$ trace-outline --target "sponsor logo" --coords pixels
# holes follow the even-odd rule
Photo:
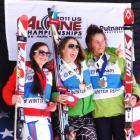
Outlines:
[[[126,42],[125,48],[125,52],[126,66],[126,77],[127,75],[130,79],[131,78],[132,72],[132,60],[133,62],[132,57],[132,46],[133,48],[132,44],[133,46],[132,41],[132,31],[128,32],[125,32],[125,44]]]
[[[59,17],[58,18],[59,22],[59,26],[57,25],[56,24],[58,31],[58,33],[60,37],[61,38],[65,36],[74,36],[78,39],[81,39],[82,37],[82,30],[81,32],[82,26],[81,28],[82,21],[82,17],[78,17],[72,16],[74,17],[67,17],[61,16]],[[49,16],[47,15],[43,17],[41,17],[43,18],[39,20],[37,16],[33,16],[29,18],[28,25],[29,29],[28,27],[28,38],[34,38],[32,37],[42,38],[51,37],[51,32],[49,27],[50,25]]]
[[[46,103],[47,102],[43,99],[37,98],[33,98],[35,99],[26,99],[25,98],[24,103],[40,103],[38,104],[42,103]]]
[[[99,26],[101,30],[102,29],[105,33],[122,33],[124,31],[124,27],[122,26]]]

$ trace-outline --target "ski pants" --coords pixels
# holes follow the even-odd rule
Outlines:
[[[94,118],[96,127],[97,135],[98,140],[112,140],[112,136],[113,136],[113,140],[125,140],[124,124],[125,120],[125,116],[123,115],[119,115],[119,116],[110,117],[96,118],[95,120]]]
[[[48,118],[42,118],[41,120],[25,123],[24,122],[23,135],[23,139],[21,140],[53,140],[52,128],[50,119]]]
[[[92,117],[91,113],[84,116],[80,117],[69,117],[69,122],[70,126],[74,127],[76,134],[76,140],[97,140],[95,126],[93,121],[93,117]]]

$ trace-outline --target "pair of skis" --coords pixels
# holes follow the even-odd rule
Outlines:
[[[132,88],[133,84],[133,53],[134,49],[133,38],[133,30],[134,16],[133,12],[131,8],[126,8],[124,12],[124,30],[125,46],[125,62],[126,66],[125,77],[124,83],[125,91],[125,128],[126,140],[133,140],[133,136],[134,132],[133,127],[133,108],[129,103],[129,101],[131,97],[133,92]]]
[[[54,51],[54,60],[55,76],[57,88],[57,92],[58,90],[59,94],[65,94],[63,93],[67,92],[67,88],[64,88],[62,82],[61,83],[60,72],[60,59],[58,49],[58,45],[60,40],[58,34],[58,30],[60,22],[58,17],[58,13],[55,8],[55,6],[51,7],[53,8],[48,8],[48,14],[49,20],[49,24],[52,35],[52,40],[54,49],[53,53]],[[73,128],[74,127],[70,127],[68,121],[68,107],[64,105],[60,104],[58,105],[59,117],[59,125],[60,133],[59,131],[60,137],[60,139],[63,140],[74,140],[75,138],[75,134]]]
[[[24,89],[25,79],[26,57],[27,38],[28,21],[28,17],[25,15],[23,15],[19,17],[17,21],[17,41],[18,45],[17,58],[16,77],[16,94],[19,95],[20,95],[22,102],[20,103],[16,103],[15,108],[15,113],[14,130],[14,140],[22,140],[22,130],[24,122],[24,100],[23,102],[24,96]]]

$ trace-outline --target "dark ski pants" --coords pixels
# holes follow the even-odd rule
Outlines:
[[[97,135],[97,139],[100,140],[112,140],[112,136],[113,136],[113,140],[125,140],[124,124],[125,120],[125,116],[124,115],[120,115],[118,116],[111,117],[97,118],[93,120],[95,120]]]
[[[96,132],[95,127],[95,123],[94,125],[93,119],[91,114],[86,115],[81,117],[69,117],[69,122],[70,126],[74,127],[76,134],[76,140],[97,140]]]

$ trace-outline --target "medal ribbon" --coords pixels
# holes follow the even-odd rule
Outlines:
[[[107,58],[105,54],[102,56],[102,58],[104,61],[102,65],[102,68],[101,69],[97,69],[97,71],[99,75],[99,76],[101,79],[105,71],[107,64]]]

